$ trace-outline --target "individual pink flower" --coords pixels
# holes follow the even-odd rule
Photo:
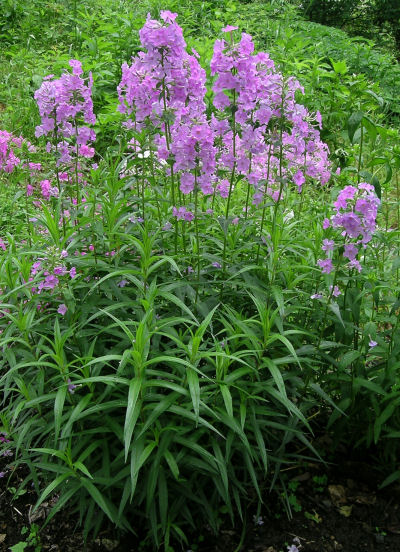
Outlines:
[[[177,13],[173,13],[168,10],[164,10],[160,11],[160,16],[165,22],[172,23],[174,22],[177,16]]]
[[[322,299],[323,297],[324,296],[320,293],[316,293],[310,296],[310,298],[314,300],[317,299]]]
[[[54,274],[50,274],[45,277],[45,279],[43,283],[42,281],[39,285],[40,290],[41,289],[45,289],[52,290],[59,284],[59,279]]]
[[[363,270],[362,269],[360,262],[356,259],[352,260],[348,263],[349,268],[353,268],[357,270],[359,273]]]
[[[329,274],[333,271],[333,267],[332,260],[330,259],[319,259],[317,262],[318,266],[321,268],[323,273]]]
[[[66,305],[64,304],[60,304],[57,310],[57,312],[63,316],[65,315],[68,309]]]
[[[181,190],[183,194],[187,194],[191,193],[194,189],[195,182],[195,178],[193,174],[191,173],[186,172],[181,175],[180,182],[180,190]]]
[[[330,286],[330,290],[333,296],[336,297],[340,296],[341,294],[341,292],[338,286],[336,284],[334,287]]]
[[[329,251],[333,251],[333,250],[335,243],[333,240],[325,239],[324,238],[323,243],[321,249],[327,252]]]
[[[222,32],[226,33],[231,32],[239,29],[238,28],[237,26],[236,26],[229,25],[225,26],[222,30]]]
[[[73,74],[78,76],[82,74],[83,72],[82,65],[80,61],[78,60],[70,60],[69,63],[73,70]]]
[[[217,188],[216,188],[222,198],[228,198],[230,185],[229,181],[227,179],[223,179],[218,183]]]
[[[293,180],[296,185],[297,185],[299,193],[300,192],[301,192],[303,184],[305,183],[305,178],[303,172],[300,170],[298,170],[293,176]]]
[[[192,221],[194,218],[194,214],[186,209],[187,208],[183,206],[178,208],[174,207],[173,208],[173,216],[178,220],[184,220],[188,222]]]
[[[356,257],[358,253],[358,249],[354,244],[350,243],[351,244],[346,244],[345,243],[343,256],[350,260],[351,261],[355,260]]]
[[[62,266],[56,266],[53,271],[55,275],[60,276],[66,275],[67,271],[66,267]]]
[[[94,148],[89,146],[85,144],[84,144],[80,146],[79,151],[79,155],[80,155],[86,158],[91,158],[94,156],[95,152]]]

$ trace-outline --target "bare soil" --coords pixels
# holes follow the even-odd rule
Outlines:
[[[290,521],[274,499],[267,501],[259,519],[254,519],[250,512],[247,520],[246,537],[240,550],[244,552],[287,552],[288,547],[296,543],[300,552],[400,552],[400,486],[378,491],[378,478],[367,462],[353,462],[341,459],[329,468],[316,464],[307,464],[291,476],[291,500],[294,511]],[[31,511],[37,497],[32,489],[15,499],[13,491],[25,477],[24,468],[17,468],[9,482],[10,468],[7,464],[8,458],[1,458],[0,471],[5,471],[6,475],[0,479],[0,551],[9,551],[10,547],[26,539],[31,523],[41,527],[50,504],[46,504],[37,512]],[[40,548],[26,547],[24,551],[79,552],[88,551],[151,552],[151,548],[145,550],[133,536],[120,536],[111,528],[102,532],[94,541],[88,542],[86,546],[76,517],[64,511],[56,516],[48,526],[40,530]],[[201,529],[190,539],[192,552],[235,552],[240,541],[242,528],[238,523],[235,528],[225,527],[216,538],[205,528]],[[28,532],[23,534],[25,526]]]

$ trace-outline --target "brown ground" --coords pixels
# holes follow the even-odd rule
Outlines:
[[[366,463],[346,462],[341,461],[338,465],[324,470],[320,465],[310,464],[293,476],[291,489],[293,507],[298,510],[290,521],[276,504],[267,502],[267,507],[262,514],[261,525],[256,525],[250,515],[246,539],[240,551],[245,552],[286,552],[297,536],[301,544],[300,552],[400,552],[400,488],[393,487],[383,491],[377,491],[377,477]],[[112,531],[105,532],[85,549],[82,536],[75,520],[62,512],[40,534],[40,548],[27,547],[24,552],[69,552],[98,551],[139,552],[139,547],[131,537],[119,540]],[[24,526],[28,528],[32,522],[39,526],[44,522],[42,518],[36,518],[31,507],[37,499],[32,491],[27,491],[24,495],[12,500],[12,493],[6,486],[7,476],[0,479],[0,551],[9,551],[11,546],[27,539],[27,534],[21,535]],[[241,529],[239,525],[235,530],[230,529],[222,530],[218,538],[213,538],[204,530],[197,533],[191,545],[193,552],[234,552],[240,540]],[[24,473],[21,468],[10,485],[16,488]],[[0,460],[0,471],[5,471],[7,458]]]

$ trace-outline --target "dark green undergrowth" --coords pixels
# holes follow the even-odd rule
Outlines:
[[[0,128],[34,141],[37,152],[19,151],[22,161],[41,161],[43,176],[35,177],[24,168],[0,175],[0,333],[1,447],[11,452],[13,465],[26,464],[29,472],[22,486],[33,485],[39,496],[36,507],[53,497],[51,516],[66,507],[78,513],[86,537],[96,534],[107,520],[120,530],[137,533],[149,549],[179,550],[203,526],[217,533],[223,523],[246,523],[247,511],[258,515],[269,492],[290,517],[292,511],[287,472],[309,461],[323,461],[314,441],[321,433],[331,438],[333,459],[336,448],[351,442],[358,454],[376,451],[375,469],[382,487],[400,480],[398,465],[400,426],[400,275],[399,252],[400,195],[399,100],[396,88],[400,72],[391,55],[371,42],[301,18],[296,8],[285,2],[190,1],[184,2],[34,2],[7,0],[0,21]],[[286,127],[272,119],[274,144],[282,144],[275,174],[285,197],[253,206],[244,178],[219,170],[218,179],[230,178],[228,206],[219,197],[198,199],[197,191],[184,201],[199,216],[196,223],[172,220],[177,201],[172,161],[156,161],[155,128],[129,133],[122,125],[116,88],[121,79],[121,66],[140,50],[139,32],[149,10],[154,18],[162,8],[177,11],[189,47],[195,48],[207,73],[206,115],[214,113],[210,66],[214,41],[228,23],[254,35],[257,50],[267,51],[285,77],[295,76],[305,89],[295,99],[307,107],[314,126],[322,115],[321,139],[329,145],[330,180],[323,187],[308,176],[301,193],[284,177],[282,135]],[[96,140],[95,166],[78,162],[62,192],[59,169],[43,138],[35,139],[35,127],[40,121],[34,94],[48,73],[60,77],[72,57],[81,60],[85,73],[92,71]],[[327,223],[340,190],[365,183],[380,203],[376,231],[360,248],[361,271],[348,265],[344,255],[347,238]],[[58,183],[58,193],[46,202],[27,194],[27,185],[38,186],[43,177]],[[335,272],[323,273],[317,263],[328,238],[335,240]],[[57,289],[35,287],[56,268],[60,276]],[[235,108],[224,114],[235,129]],[[137,140],[140,156],[131,152],[130,138]],[[174,120],[164,105],[164,122]],[[161,99],[166,82],[159,84]]]

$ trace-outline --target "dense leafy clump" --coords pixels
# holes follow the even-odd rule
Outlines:
[[[396,479],[399,392],[397,378],[400,351],[398,237],[399,211],[389,209],[398,191],[399,153],[391,140],[394,133],[374,120],[368,103],[348,114],[346,135],[340,130],[342,113],[336,112],[333,87],[328,112],[318,110],[298,79],[284,71],[266,52],[257,52],[251,36],[228,24],[204,61],[195,48],[188,48],[176,14],[164,9],[157,20],[148,16],[138,34],[139,46],[133,58],[124,62],[112,105],[120,115],[95,110],[96,72],[85,75],[81,61],[70,59],[68,70],[42,78],[34,95],[39,111],[34,144],[10,131],[0,132],[0,177],[14,190],[20,216],[16,233],[2,232],[0,244],[0,327],[3,455],[30,468],[23,485],[33,484],[38,494],[38,505],[53,496],[50,517],[67,506],[79,512],[86,534],[99,531],[105,520],[167,550],[202,525],[217,531],[223,521],[245,520],[247,510],[258,514],[267,491],[275,492],[290,516],[286,469],[319,455],[312,438],[315,430],[331,431],[335,446],[346,439],[365,449],[379,443],[388,484]],[[341,83],[347,73],[344,66],[335,66],[330,78]]]

